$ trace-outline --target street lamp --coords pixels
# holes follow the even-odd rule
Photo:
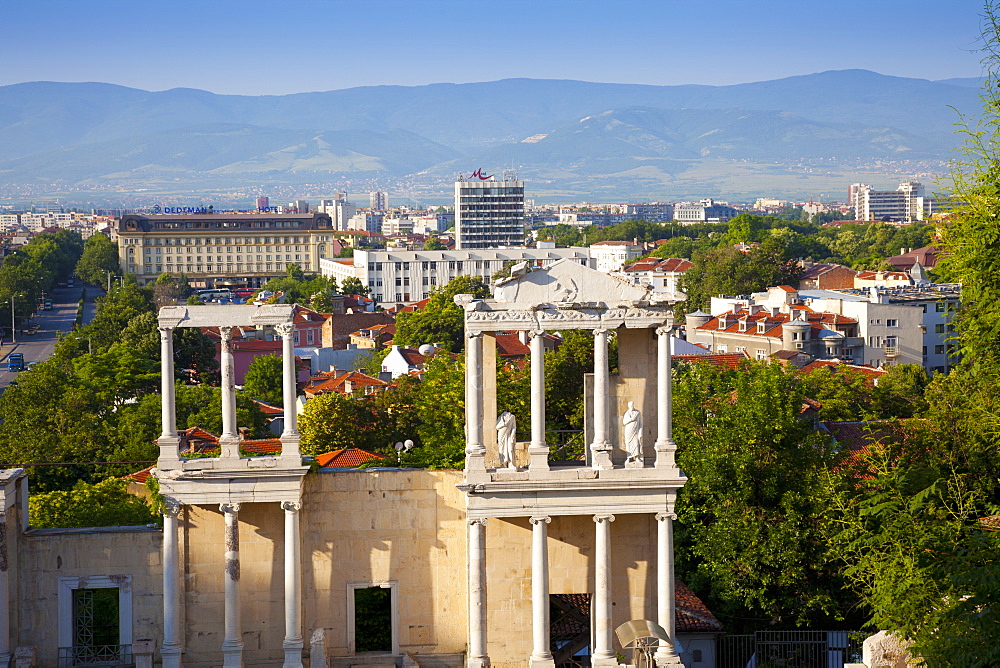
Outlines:
[[[24,293],[19,293],[15,294],[12,294],[10,299],[11,311],[11,335],[12,343],[16,344],[15,314],[15,309],[14,298],[24,296]]]

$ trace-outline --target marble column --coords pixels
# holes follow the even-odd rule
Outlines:
[[[531,425],[531,440],[528,451],[529,457],[529,471],[550,471],[548,459],[549,450],[546,440],[545,387],[544,356],[544,331],[537,330],[529,333],[530,339]]]
[[[671,640],[671,645],[661,642],[655,654],[656,665],[680,665],[681,661],[677,654],[673,644],[676,640],[675,607],[675,588],[673,564],[674,555],[672,521],[678,517],[673,512],[662,512],[655,515],[658,527],[657,558],[657,622],[664,629]]]
[[[304,644],[302,632],[302,611],[301,600],[302,578],[300,548],[300,516],[301,502],[282,502],[281,506],[285,513],[284,560],[285,614],[285,635],[283,644],[284,656],[283,668],[303,668],[302,655]]]
[[[467,440],[466,451],[466,476],[471,472],[485,472],[485,447],[483,443],[483,370],[482,366],[483,348],[483,335],[478,332],[466,332],[466,434]]]
[[[532,668],[545,668],[555,666],[550,648],[550,622],[549,577],[547,539],[547,525],[552,521],[548,516],[529,517],[532,528],[532,611],[533,647],[529,663]]]
[[[224,614],[225,638],[222,646],[223,658],[223,668],[243,668],[243,646],[241,622],[239,587],[240,578],[239,533],[238,513],[241,505],[237,503],[222,503],[220,509],[224,515],[225,525],[224,535],[225,543],[225,610]]]
[[[615,519],[613,515],[606,514],[593,516],[596,528],[595,555],[594,559],[595,571],[595,585],[592,609],[594,641],[592,660],[592,666],[617,666],[617,660],[612,649],[613,631],[611,582],[610,543],[610,524]]]
[[[158,465],[161,468],[172,463],[179,467],[179,441],[176,424],[175,409],[174,358],[172,337],[174,328],[168,327],[159,327],[161,347],[161,434],[157,440],[160,451]]]
[[[469,532],[468,547],[468,589],[469,593],[468,610],[468,627],[469,631],[467,668],[487,668],[490,664],[487,649],[487,598],[485,545],[486,541],[485,527],[487,519],[468,519]]]
[[[655,444],[656,459],[654,464],[655,468],[676,468],[675,458],[676,446],[672,439],[672,370],[670,344],[672,327],[664,326],[656,329],[658,344],[657,367],[657,438]]]
[[[163,529],[162,558],[163,570],[163,638],[160,650],[163,668],[179,668],[182,664],[181,657],[183,650],[183,642],[180,636],[180,607],[181,595],[179,584],[178,516],[182,505],[171,499],[166,499],[163,515],[164,524]]]
[[[593,427],[594,440],[591,445],[592,459],[592,465],[594,469],[612,469],[611,446],[608,435],[609,389],[608,348],[608,333],[606,329],[598,328],[593,331],[594,340]]]
[[[6,665],[9,661],[11,656],[10,637],[9,631],[10,621],[9,609],[10,603],[10,591],[7,534],[7,513],[0,509],[0,665]]]
[[[220,327],[221,341],[221,351],[220,355],[221,367],[221,398],[223,429],[219,439],[220,449],[220,458],[240,458],[239,439],[237,430],[234,357],[232,347],[232,327]]]
[[[275,330],[282,336],[283,392],[284,427],[280,439],[282,443],[282,451],[281,458],[296,466],[300,466],[302,462],[300,447],[301,438],[297,426],[296,386],[297,382],[297,373],[293,340],[294,328],[294,323],[285,323],[276,326]]]

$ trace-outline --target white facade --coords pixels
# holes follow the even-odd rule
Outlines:
[[[624,242],[605,241],[590,245],[591,257],[596,261],[596,270],[607,273],[618,271],[623,268],[625,264],[639,257],[643,254],[642,246]]]
[[[849,189],[850,203],[854,209],[856,218],[860,220],[878,220],[887,219],[895,221],[916,221],[925,219],[932,213],[934,199],[926,196],[924,188],[920,182],[902,182],[895,191],[876,191],[873,186],[859,183],[851,185]]]
[[[502,180],[460,180],[455,183],[455,201],[456,249],[460,250],[523,247],[525,235],[524,182],[517,180],[515,176],[505,174]]]
[[[510,263],[528,262],[531,266],[545,267],[561,259],[570,259],[584,266],[593,268],[593,261],[588,248],[562,248],[556,249],[457,250],[453,251],[404,251],[384,250],[376,251],[356,250],[351,264],[332,260],[320,260],[321,275],[334,277],[341,285],[346,278],[357,278],[370,288],[372,298],[380,302],[406,303],[425,299],[433,288],[444,285],[457,276],[480,276],[489,281],[493,275]]]

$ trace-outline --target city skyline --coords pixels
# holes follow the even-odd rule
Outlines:
[[[518,77],[664,85],[695,84],[723,85],[766,80],[836,69],[867,69],[888,75],[933,79],[980,76],[979,43],[982,3],[964,0],[949,3],[845,0],[834,6],[776,0],[755,3],[751,12],[745,2],[686,3],[638,0],[608,6],[555,0],[531,3],[513,0],[502,5],[473,7],[439,0],[418,3],[390,0],[369,2],[304,0],[284,3],[221,1],[207,5],[188,2],[128,3],[118,0],[81,4],[61,1],[36,3],[14,0],[5,12],[7,54],[0,85],[31,81],[100,81],[149,90],[189,87],[225,94],[266,95],[378,85],[414,85],[484,81]]]

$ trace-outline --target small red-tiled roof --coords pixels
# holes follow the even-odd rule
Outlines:
[[[283,408],[257,399],[252,400],[257,404],[259,409],[266,415],[275,415],[279,416],[284,414]]]
[[[675,617],[676,631],[684,633],[697,632],[723,632],[723,626],[719,620],[714,616],[697,595],[681,580],[675,580]]]
[[[399,351],[410,366],[419,366],[425,363],[426,358],[416,350],[410,348],[398,347]]]
[[[816,313],[805,307],[796,306],[792,313],[780,313],[773,315],[766,309],[752,314],[745,308],[735,312],[731,311],[712,318],[696,329],[722,331],[753,336],[782,337],[783,331],[782,325],[794,319],[802,319],[808,323],[815,335],[827,325],[856,324],[856,319],[833,313]],[[740,332],[740,321],[746,321],[746,328]],[[760,323],[766,325],[763,332],[757,331]],[[784,288],[788,286],[778,286]]]
[[[398,309],[397,313],[407,312],[407,313],[416,311],[421,310],[427,306],[431,298],[426,298],[412,304],[402,307]]]
[[[721,368],[730,369],[736,369],[743,361],[751,359],[748,353],[744,352],[739,353],[696,355],[677,355],[673,356],[673,360],[691,363],[704,363]]]
[[[910,280],[910,275],[904,272],[892,271],[862,271],[857,274],[855,278],[862,280],[902,280],[906,281]]]
[[[786,292],[795,292],[799,291],[797,289],[787,285],[781,285],[776,287]]]
[[[315,460],[322,468],[347,467],[355,467],[368,462],[384,459],[384,455],[380,455],[358,448],[345,448],[321,454],[315,456]]]
[[[641,272],[650,271],[673,272],[685,272],[693,265],[691,261],[683,258],[676,258],[662,259],[650,257],[639,260],[623,268],[622,271],[627,272]]]
[[[155,465],[151,465],[151,466],[136,472],[126,475],[121,479],[137,482],[142,484],[146,483]]]
[[[498,333],[495,338],[496,339],[497,351],[502,358],[523,357],[530,355],[530,347],[521,342],[517,334],[509,333]]]
[[[304,391],[311,395],[333,392],[345,393],[345,386],[348,381],[356,388],[371,387],[387,387],[388,383],[372,376],[356,371],[332,371],[330,372],[321,372],[311,377],[309,383],[305,386]]]
[[[279,438],[270,438],[266,439],[250,439],[244,440],[239,443],[240,450],[258,454],[279,454],[282,449],[282,444]]]

